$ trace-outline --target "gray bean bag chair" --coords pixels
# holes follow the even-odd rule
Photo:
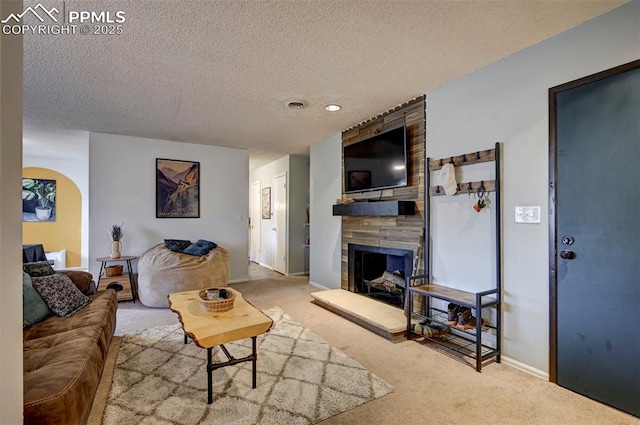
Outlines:
[[[162,242],[143,253],[138,262],[138,293],[140,302],[146,307],[169,308],[167,294],[200,289],[211,287],[226,287],[230,276],[230,262],[227,250],[218,246],[205,255],[201,256],[195,256],[171,251]]]

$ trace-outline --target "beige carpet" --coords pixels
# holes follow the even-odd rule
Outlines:
[[[230,424],[313,424],[387,394],[391,391],[392,387],[340,351],[331,346],[276,307],[265,311],[275,322],[271,331],[258,337],[258,384],[256,389],[251,389],[251,362],[213,371],[214,402],[207,406],[206,351],[191,343],[184,345],[182,327],[178,324],[145,329],[124,337],[120,347],[107,404],[101,422],[105,424]],[[251,353],[250,339],[225,344],[233,356],[243,357]],[[227,360],[217,347],[214,351],[214,362]]]
[[[264,309],[279,306],[297,321],[395,387],[390,394],[324,420],[321,425],[382,425],[393,424],[422,425],[463,424],[488,425],[639,425],[639,419],[567,390],[554,384],[503,364],[488,363],[479,374],[468,364],[414,341],[390,341],[312,303],[311,293],[319,290],[308,284],[308,277],[285,277],[259,269],[262,274],[258,279],[233,285],[257,308]],[[119,304],[117,334],[121,335],[147,327],[178,323],[176,315],[168,310],[148,309],[138,303],[123,302]],[[104,404],[97,396],[93,409],[99,411]],[[106,370],[101,385],[111,382]],[[90,425],[100,424],[100,414],[97,421],[89,421]],[[532,344],[546,344],[546,341],[531,341]],[[507,337],[503,343],[510,344]]]

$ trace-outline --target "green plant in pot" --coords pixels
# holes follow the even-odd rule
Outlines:
[[[38,204],[35,208],[36,217],[40,221],[47,221],[51,218],[52,209],[49,203],[54,203],[56,196],[56,187],[55,183],[51,182],[46,183],[40,180],[34,179],[26,179],[22,179],[22,199],[25,200],[30,201],[37,198]]]

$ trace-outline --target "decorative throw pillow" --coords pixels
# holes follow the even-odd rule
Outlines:
[[[200,239],[194,243],[198,244],[197,245],[205,247],[209,249],[209,250],[214,249],[217,247],[217,244],[214,242],[209,241]]]
[[[195,244],[193,244],[189,245],[183,252],[185,254],[196,256],[202,256],[207,254],[210,250],[200,246]]]
[[[56,273],[56,274],[49,276],[36,277],[32,278],[33,285],[40,294],[53,313],[59,316],[70,317],[91,302],[91,299],[84,295],[71,280],[70,278],[63,274]]]
[[[38,262],[27,263],[23,264],[23,271],[30,275],[32,278],[35,277],[47,276],[52,275],[56,273],[50,264],[46,261],[42,261]]]
[[[187,240],[183,240],[165,239],[164,241],[167,248],[171,250],[171,251],[178,252],[182,253],[190,244],[191,246],[191,241]]]
[[[218,245],[213,242],[202,240],[198,240],[198,241],[188,246],[182,253],[197,256],[202,256],[207,254]]]
[[[52,313],[44,300],[32,284],[32,278],[25,272],[23,272],[23,329],[33,325],[47,318]]]

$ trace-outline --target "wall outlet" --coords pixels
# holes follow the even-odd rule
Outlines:
[[[515,223],[541,223],[541,206],[515,206]]]

